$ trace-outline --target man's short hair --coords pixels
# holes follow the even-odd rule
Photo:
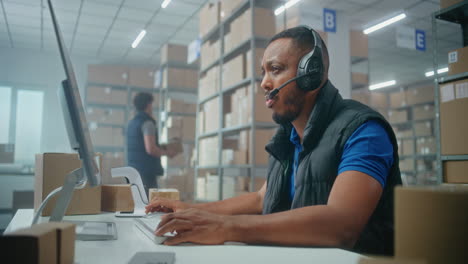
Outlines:
[[[147,107],[147,106],[153,102],[153,96],[151,93],[143,92],[139,92],[134,98],[133,103],[137,111],[144,111]]]
[[[278,39],[287,38],[288,38],[292,39],[295,45],[303,51],[306,50],[312,50],[315,44],[314,39],[310,31],[310,30],[305,27],[301,26],[297,26],[299,27],[295,27],[287,29],[273,36],[269,42],[269,44],[273,42]]]
[[[315,45],[314,39],[312,34],[309,29],[303,26],[299,26],[297,27],[289,28],[277,34],[271,38],[268,44],[270,44],[276,40],[284,38],[288,38],[292,39],[295,45],[302,51],[306,51],[308,52],[312,50]],[[325,44],[322,39],[322,49],[324,62],[327,72],[329,65],[329,61],[328,50]]]

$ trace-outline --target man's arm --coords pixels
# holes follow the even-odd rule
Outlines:
[[[263,207],[263,200],[265,195],[266,189],[266,182],[259,191],[250,193],[227,199],[219,201],[207,203],[197,204],[194,205],[193,208],[201,209],[210,212],[220,214],[228,215],[251,214],[261,214]]]
[[[147,213],[156,211],[165,212],[175,212],[191,208],[194,208],[217,214],[224,215],[254,214],[260,214],[262,211],[264,198],[266,190],[266,182],[259,191],[253,192],[228,199],[220,201],[206,203],[194,204],[183,203],[183,202],[176,200],[157,198],[153,199],[145,208]]]
[[[163,156],[167,154],[165,150],[161,148],[156,145],[156,140],[155,135],[150,135],[144,134],[144,141],[145,149],[148,154],[153,156],[155,157],[159,157]]]
[[[236,241],[255,244],[265,244],[317,246],[328,246],[350,248],[354,245],[372,213],[377,205],[382,193],[382,187],[378,181],[366,174],[356,171],[347,171],[338,175],[331,192],[327,205],[310,206],[268,215],[246,215],[222,216],[198,210],[184,210],[163,216],[156,234],[161,235],[169,231],[178,230],[178,235],[167,240],[165,244],[172,245],[187,242],[192,242],[204,244],[215,244],[227,241]],[[218,206],[222,207],[223,203],[219,202]],[[229,207],[234,205],[224,204]]]
[[[378,203],[382,193],[382,187],[378,181],[366,174],[356,171],[345,171],[338,176],[332,188],[327,205],[311,206],[296,209],[268,215],[256,216],[239,216],[234,220],[230,240],[251,243],[260,243],[290,245],[314,245],[350,248],[354,245]]]

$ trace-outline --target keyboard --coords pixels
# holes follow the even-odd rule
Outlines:
[[[156,214],[154,215],[147,216],[140,218],[134,219],[134,223],[136,227],[152,241],[156,244],[161,244],[169,237],[173,236],[175,235],[169,232],[165,234],[163,235],[165,236],[156,236],[154,233],[160,221],[160,215],[162,214]]]

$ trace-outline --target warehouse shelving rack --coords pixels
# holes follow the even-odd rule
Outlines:
[[[85,95],[86,109],[91,108],[98,108],[106,110],[119,110],[124,111],[124,120],[123,124],[110,124],[103,122],[88,122],[90,126],[105,127],[122,128],[124,140],[124,146],[108,146],[96,144],[95,143],[94,147],[96,151],[104,153],[109,152],[123,152],[126,158],[126,136],[125,138],[126,130],[126,126],[128,122],[132,117],[131,115],[133,107],[132,98],[132,94],[135,92],[149,92],[153,94],[159,94],[159,89],[153,88],[140,87],[131,85],[119,85],[104,83],[91,82],[87,82],[86,87]],[[125,91],[127,95],[127,101],[125,105],[120,105],[90,102],[87,93],[89,87],[99,87],[103,89],[107,87],[116,90]],[[159,107],[154,107],[153,109],[155,116],[159,115]]]
[[[245,0],[226,17],[220,22],[202,38],[202,44],[214,38],[218,38],[220,42],[220,55],[218,59],[200,70],[200,76],[215,66],[223,66],[224,62],[246,50],[250,50],[252,58],[249,77],[229,87],[222,87],[222,71],[220,67],[218,74],[218,84],[219,90],[215,93],[205,98],[199,98],[197,106],[197,119],[196,138],[195,143],[197,156],[194,177],[194,189],[195,197],[197,202],[209,202],[215,200],[209,199],[202,199],[197,197],[197,181],[200,170],[216,170],[219,178],[218,193],[218,200],[224,199],[223,190],[223,178],[229,174],[246,176],[250,177],[250,191],[254,190],[255,184],[255,177],[266,177],[266,166],[262,166],[256,165],[255,155],[251,155],[249,164],[233,165],[223,165],[222,148],[223,150],[223,137],[226,135],[249,129],[249,149],[251,153],[255,153],[255,131],[260,128],[274,128],[277,126],[273,123],[258,123],[254,119],[247,124],[233,127],[224,128],[223,100],[224,96],[243,86],[250,84],[251,101],[249,105],[255,110],[255,88],[257,84],[262,79],[257,76],[255,66],[256,48],[261,47],[267,47],[268,39],[256,36],[255,31],[255,15],[254,8],[260,6],[265,7],[269,7],[277,1],[265,1]],[[225,27],[228,25],[248,9],[252,10],[251,15],[251,25],[252,35],[248,40],[244,41],[224,54],[224,43]],[[200,106],[211,100],[219,100],[219,129],[201,134],[199,132],[199,113]],[[199,166],[199,140],[217,135],[218,145],[217,165]]]
[[[433,57],[435,92],[435,109],[436,113],[435,122],[435,126],[437,149],[437,177],[438,183],[443,183],[443,169],[442,162],[447,161],[459,161],[468,160],[468,155],[442,155],[441,152],[440,118],[440,85],[451,82],[468,78],[468,72],[464,72],[456,75],[443,77],[439,77],[437,70],[439,68],[438,55],[438,22],[443,21],[455,23],[461,25],[463,46],[468,46],[468,1],[466,0],[444,9],[442,9],[432,14],[432,24],[433,50]]]
[[[162,83],[155,85],[159,87],[159,112],[157,120],[158,126],[159,143],[167,143],[162,137],[162,130],[166,125],[167,119],[172,116],[185,116],[196,117],[196,113],[190,113],[168,112],[167,109],[167,101],[174,98],[175,96],[184,97],[195,104],[197,100],[197,89],[191,89],[171,86],[162,88]],[[195,145],[195,141],[191,140],[182,139],[182,143],[184,147],[184,154],[187,161],[183,165],[177,166],[171,165],[164,168],[164,174],[162,178],[164,182],[160,182],[160,184],[167,185],[171,174],[190,169],[192,168],[189,157],[192,153],[187,153],[185,150],[188,150]],[[165,69],[168,68],[189,69],[198,70],[198,64],[189,64],[178,62],[169,61],[160,65],[159,72],[160,76],[159,80],[162,80],[162,74]],[[191,200],[193,198],[188,196],[182,198]]]
[[[388,106],[387,111],[399,111],[403,110],[407,111],[408,120],[403,122],[391,122],[388,120],[391,126],[399,128],[404,131],[411,131],[411,135],[401,137],[397,136],[397,140],[401,141],[406,140],[412,140],[413,142],[411,154],[404,154],[402,153],[399,155],[400,161],[411,159],[413,170],[403,170],[401,171],[404,184],[420,184],[427,185],[437,182],[436,173],[436,168],[429,168],[433,166],[426,163],[432,162],[436,160],[437,152],[425,153],[418,153],[418,139],[434,139],[437,141],[434,129],[430,135],[417,135],[415,128],[416,123],[417,124],[430,122],[432,128],[434,128],[435,118],[415,119],[414,113],[415,107],[434,106],[434,102],[430,101],[412,104],[407,104],[400,106],[391,106],[390,99],[391,93],[398,92],[406,92],[426,85],[430,85],[433,83],[424,81],[416,83],[408,84],[393,89],[389,89],[383,92],[387,94],[387,104]],[[418,160],[423,160],[428,168],[422,169],[418,168]],[[426,174],[426,177],[417,177],[421,174]]]

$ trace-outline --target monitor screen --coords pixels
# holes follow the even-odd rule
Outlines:
[[[59,99],[63,109],[65,123],[71,147],[78,152],[82,163],[82,167],[88,182],[92,186],[100,185],[100,176],[98,167],[94,158],[95,155],[91,141],[85,114],[80,95],[76,79],[68,52],[63,40],[63,38],[53,9],[51,0],[48,0],[52,19],[60,53],[67,79],[62,82],[62,87],[58,90]]]

